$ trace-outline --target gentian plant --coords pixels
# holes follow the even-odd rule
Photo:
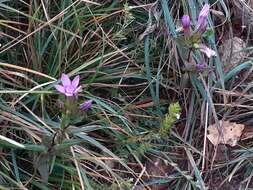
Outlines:
[[[183,15],[182,19],[181,20],[182,25],[184,34],[184,41],[187,47],[189,47],[189,52],[187,58],[188,63],[192,58],[191,56],[192,52],[197,51],[199,51],[204,54],[207,58],[211,58],[212,56],[216,56],[216,52],[205,45],[203,42],[204,33],[207,31],[207,27],[208,21],[207,23],[208,16],[210,9],[210,5],[206,4],[199,13],[197,23],[197,24],[192,32],[192,30],[190,16],[188,15]],[[200,62],[196,64],[196,71],[200,71],[204,70],[206,64],[203,60],[205,59],[202,57]]]
[[[80,77],[78,74],[73,80],[72,82],[69,77],[67,76],[69,75],[63,74],[62,73],[61,79],[62,85],[55,85],[56,90],[68,97],[75,97],[80,90],[81,90],[81,86],[79,86]]]
[[[63,73],[61,76],[61,85],[55,85],[56,90],[62,94],[64,95],[63,106],[61,106],[63,109],[62,121],[61,126],[62,128],[66,128],[69,125],[70,121],[78,115],[78,113],[82,112],[88,109],[92,106],[92,100],[85,101],[85,102],[79,105],[78,102],[78,94],[81,90],[81,86],[79,84],[80,80],[80,76],[78,75],[71,81],[69,77],[65,74]]]

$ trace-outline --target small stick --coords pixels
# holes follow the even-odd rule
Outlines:
[[[139,176],[138,177],[138,178],[134,184],[131,190],[134,190],[135,187],[140,180],[140,179],[146,170],[146,166],[145,168],[144,166]]]
[[[209,105],[207,101],[206,104],[206,111],[205,124],[205,128],[204,139],[203,152],[202,165],[202,169],[201,173],[205,172],[204,171],[205,165],[205,158],[206,146],[207,132],[208,119],[208,115]]]

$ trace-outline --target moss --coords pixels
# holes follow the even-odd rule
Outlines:
[[[178,102],[170,104],[169,109],[168,107],[168,112],[165,116],[165,117],[162,122],[160,127],[159,134],[163,137],[167,135],[168,133],[169,135],[170,130],[177,120],[181,110],[180,106]]]

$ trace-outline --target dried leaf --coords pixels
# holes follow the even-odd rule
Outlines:
[[[149,176],[149,181],[153,182],[160,179],[161,180],[167,177],[172,170],[173,172],[173,167],[166,162],[166,158],[165,158],[161,155],[148,155],[148,159],[149,158],[146,163],[146,170]],[[149,186],[151,190],[159,190],[168,189],[169,185],[168,183],[162,183],[158,184],[154,184]],[[160,176],[160,178],[157,177]]]
[[[223,12],[222,11],[218,11],[213,9],[209,10],[211,11],[212,15],[219,17],[222,21],[225,21],[226,18]]]
[[[224,134],[221,134],[215,124],[209,126],[208,129],[209,134],[207,136],[211,143],[216,146],[219,144],[228,144],[232,146],[235,146],[240,139],[243,130],[245,126],[242,124],[238,124],[233,122],[225,121],[220,121],[221,130],[220,131]]]
[[[253,137],[253,129],[252,125],[251,120],[248,121],[249,125],[246,124],[242,135],[241,137],[241,141],[242,140],[252,139]]]
[[[245,47],[246,49],[246,44],[241,38],[235,37],[234,38],[226,40],[220,47],[219,50],[221,56],[222,64],[223,62],[224,71],[227,72],[231,70],[233,68],[242,63],[244,59],[248,56],[248,52],[244,51]]]
[[[217,146],[216,154],[215,157],[215,161],[218,162],[226,162],[228,159],[229,161],[230,153],[231,155],[230,150],[226,145],[223,144],[221,144]]]

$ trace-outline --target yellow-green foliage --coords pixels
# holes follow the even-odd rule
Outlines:
[[[178,115],[180,115],[180,110],[181,112],[180,106],[178,102],[170,104],[169,109],[168,107],[168,112],[165,116],[164,120],[162,121],[159,133],[162,136],[164,136],[168,134],[171,128],[177,120]]]

